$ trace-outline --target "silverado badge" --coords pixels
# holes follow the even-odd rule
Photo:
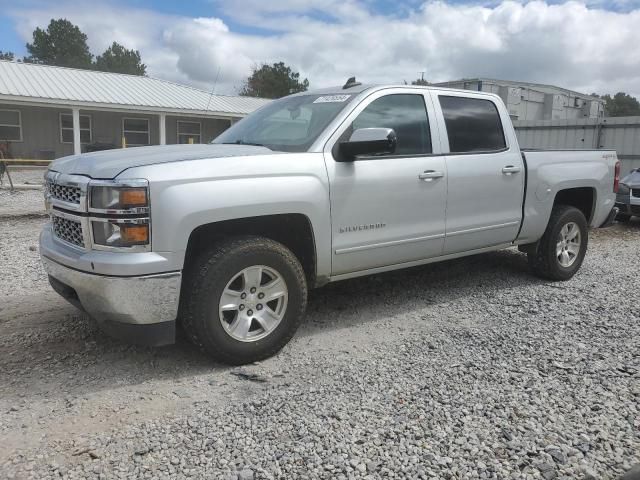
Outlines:
[[[386,223],[373,223],[371,224],[367,224],[339,227],[339,233],[355,232],[358,231],[378,229],[386,227]]]

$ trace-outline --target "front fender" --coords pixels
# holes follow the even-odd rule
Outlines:
[[[301,214],[309,219],[313,231],[316,250],[316,272],[318,276],[329,276],[331,271],[330,218],[329,187],[325,163],[321,153],[290,153],[274,152],[270,154],[227,158],[206,158],[137,167],[126,170],[117,178],[144,178],[149,181],[150,191],[152,251],[172,252],[176,269],[182,269],[186,250],[191,233],[200,226],[227,220],[267,215],[286,214]]]
[[[328,189],[316,176],[282,176],[241,178],[172,184],[152,190],[152,242],[154,250],[175,252],[177,260],[182,264],[190,235],[198,226],[228,220],[267,215],[286,214],[302,214],[309,219],[314,233],[316,250],[316,266],[318,276],[328,275],[330,271],[330,239],[327,232],[331,232],[329,210],[329,198]]]

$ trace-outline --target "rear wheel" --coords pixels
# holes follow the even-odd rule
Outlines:
[[[209,250],[202,253],[185,282],[181,315],[183,326],[190,339],[219,361],[230,364],[245,364],[266,358],[276,353],[291,339],[302,320],[306,306],[307,292],[306,280],[302,267],[293,253],[281,244],[269,239],[257,237],[240,237],[222,240]]]
[[[568,280],[577,272],[581,265],[587,250],[588,236],[587,223],[583,213],[575,207],[560,205],[553,208],[548,225],[543,236],[536,247],[528,252],[528,262],[533,273],[543,278],[553,280]]]

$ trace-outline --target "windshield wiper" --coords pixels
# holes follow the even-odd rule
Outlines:
[[[241,145],[256,146],[263,147],[267,148],[271,150],[272,149],[263,144],[257,143],[245,142],[241,140],[237,140],[234,142],[222,142],[219,144],[224,144]]]

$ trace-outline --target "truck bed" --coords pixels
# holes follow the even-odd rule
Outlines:
[[[615,195],[612,182],[618,160],[614,150],[563,149],[521,149],[526,168],[527,178],[523,206],[523,224],[516,243],[527,243],[540,238],[545,229],[558,192],[567,189],[580,189],[580,196],[590,214],[587,219],[591,227],[598,227],[604,223],[615,203]]]

